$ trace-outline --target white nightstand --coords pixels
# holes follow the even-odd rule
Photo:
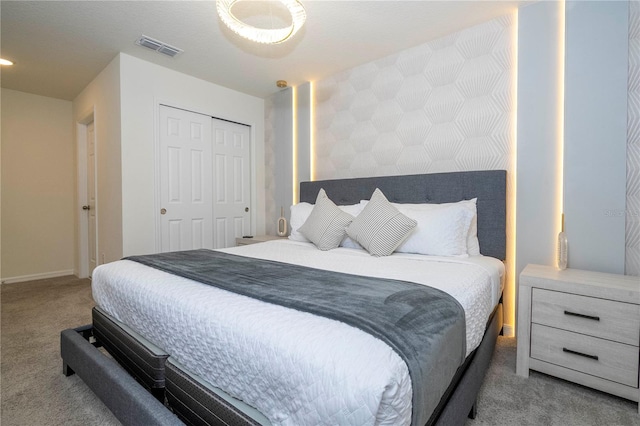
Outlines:
[[[538,371],[635,401],[640,401],[639,379],[640,313],[640,278],[636,277],[569,269],[561,271],[553,267],[537,265],[529,265],[520,273],[518,306],[517,363],[517,375],[528,377],[530,369]]]
[[[281,237],[270,235],[260,235],[258,236],[254,236],[250,238],[244,238],[242,237],[236,238],[236,246],[248,245],[273,240],[283,239],[287,239],[287,237]]]

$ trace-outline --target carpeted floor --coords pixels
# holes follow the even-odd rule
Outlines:
[[[1,426],[25,425],[75,425],[79,426],[98,425],[118,425],[118,421],[76,375],[68,377],[63,376],[59,347],[60,331],[90,323],[93,303],[89,280],[79,280],[74,277],[1,285],[1,367]]]
[[[531,372],[529,378],[523,378],[515,374],[516,360],[516,338],[499,337],[497,346],[493,356],[492,362],[479,396],[478,416],[472,421],[467,421],[466,426],[512,425],[529,426],[640,426],[640,416],[637,403],[626,400],[536,372]]]
[[[77,376],[64,377],[61,371],[61,361],[59,355],[59,334],[61,330],[89,323],[92,301],[89,281],[67,277],[1,286],[1,371],[1,426],[26,425],[74,425],[83,426],[120,424]],[[467,421],[466,426],[504,425],[613,426],[640,425],[637,404],[534,372],[528,380],[515,375],[515,339],[500,337],[492,363],[480,395],[478,418]]]

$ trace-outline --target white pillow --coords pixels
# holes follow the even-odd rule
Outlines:
[[[399,207],[399,211],[408,217],[414,219],[417,223],[416,228],[403,243],[396,248],[396,252],[444,256],[468,256],[467,249],[467,237],[473,216],[472,211],[462,204],[450,204],[428,209]]]
[[[390,203],[406,215],[405,209],[429,210],[454,205],[460,205],[470,210],[473,215],[467,236],[467,251],[468,255],[475,256],[480,255],[479,241],[477,235],[477,197],[470,200],[463,200],[459,202],[436,204],[423,203],[419,204],[406,204]],[[361,200],[361,205],[364,207],[368,202],[368,200]]]
[[[299,228],[303,225],[308,218],[311,213],[313,209],[314,205],[304,202],[302,202],[291,206],[290,211],[291,212],[290,219],[290,223],[291,231],[289,237],[290,240],[304,242],[310,242],[307,238],[299,232]]]
[[[363,210],[347,228],[347,234],[369,252],[372,256],[388,256],[403,242],[416,226],[416,221],[400,213],[386,198],[380,190],[376,189]]]
[[[291,230],[289,237],[290,240],[304,242],[310,242],[306,237],[299,232],[299,228],[306,222],[314,207],[314,205],[306,202],[302,202],[291,206],[290,226]],[[338,206],[343,211],[355,217],[361,212],[364,206],[357,204],[352,205]],[[343,240],[340,244],[341,247],[354,248],[362,249],[363,248],[347,236]]]
[[[299,228],[299,232],[315,244],[317,248],[324,251],[333,249],[338,247],[346,235],[345,229],[353,221],[353,216],[345,212],[336,206],[327,196],[323,188],[318,194],[314,208],[305,223]]]
[[[342,210],[355,218],[362,212],[364,206],[360,204],[353,204],[355,205],[337,206]],[[340,247],[358,249],[362,250],[363,248],[357,242],[352,239],[347,235],[345,236],[341,243],[340,242]]]

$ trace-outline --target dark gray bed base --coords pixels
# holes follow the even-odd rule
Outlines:
[[[105,404],[124,425],[151,425],[168,426],[184,424],[193,425],[256,426],[256,422],[194,379],[190,373],[172,363],[171,358],[163,354],[159,355],[132,337],[103,313],[97,323],[61,332],[61,354],[63,361],[63,373],[67,376],[77,373],[89,387]],[[484,337],[481,343],[460,368],[427,424],[438,426],[454,426],[464,424],[466,417],[475,418],[477,396],[490,362],[503,322],[502,307],[500,303],[491,315]],[[108,358],[95,347],[103,344],[95,335],[104,335],[105,327],[118,341],[127,341],[131,351],[142,356],[121,357],[122,366]],[[126,371],[141,371],[156,363],[162,363],[165,388],[149,388],[138,375],[138,382]],[[166,401],[164,406],[158,399]]]
[[[146,345],[138,344],[135,338],[108,318],[101,310],[94,308],[92,312],[93,328],[93,336],[125,370],[161,401],[164,402],[165,375],[165,362],[170,354]]]
[[[241,412],[197,381],[190,373],[173,363],[170,358],[166,364],[166,390],[167,404],[185,424],[192,426],[213,425],[238,426],[261,426],[258,422]]]
[[[61,332],[61,356],[63,360],[63,373],[67,376],[76,373],[95,394],[112,412],[124,426],[145,425],[176,426],[184,424],[149,392],[137,382],[115,361],[107,357],[88,341],[93,333],[93,327],[89,325],[75,329],[68,329]]]

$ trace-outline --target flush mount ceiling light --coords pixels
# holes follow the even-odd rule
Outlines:
[[[305,10],[300,2],[296,0],[276,0],[280,3],[287,9],[291,17],[291,24],[282,28],[261,28],[250,25],[240,20],[233,13],[231,8],[241,0],[217,0],[217,11],[223,23],[234,32],[242,37],[255,42],[265,44],[277,44],[285,41],[295,34],[302,26],[306,19],[306,14]]]

